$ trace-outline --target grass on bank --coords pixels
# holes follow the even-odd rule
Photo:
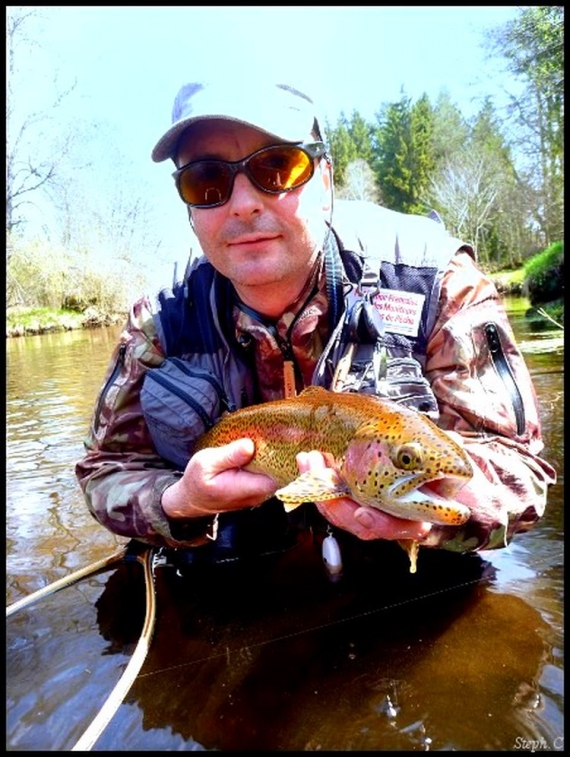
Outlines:
[[[499,292],[509,294],[522,294],[522,290],[525,279],[525,268],[520,268],[515,270],[509,270],[499,271],[489,274]]]
[[[60,331],[68,331],[76,329],[93,328],[115,324],[125,318],[125,314],[102,314],[92,307],[82,313],[64,308],[57,309],[45,307],[29,308],[17,307],[8,309],[6,316],[6,337],[32,335]]]

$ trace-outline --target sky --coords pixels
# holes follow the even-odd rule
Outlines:
[[[244,64],[257,66],[304,88],[316,100],[326,120],[334,126],[342,111],[349,116],[355,110],[371,122],[383,103],[399,101],[402,91],[415,101],[425,92],[433,102],[444,89],[467,117],[475,114],[487,94],[500,99],[502,90],[515,88],[502,72],[503,60],[487,60],[482,44],[485,32],[517,17],[520,6],[384,6],[380,7],[356,6],[184,6],[36,6],[42,18],[30,34],[37,34],[40,45],[24,64],[16,103],[23,112],[38,106],[48,96],[55,71],[60,88],[76,80],[76,87],[56,115],[53,127],[57,129],[57,118],[83,119],[85,124],[103,124],[111,134],[116,147],[151,199],[163,223],[164,250],[187,245],[187,223],[185,211],[173,189],[172,164],[154,164],[149,157],[153,146],[169,125],[172,102],[181,84],[212,73],[235,70]],[[97,149],[102,161],[106,150],[104,140]]]

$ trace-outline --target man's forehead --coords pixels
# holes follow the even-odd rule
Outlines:
[[[190,125],[181,135],[177,149],[179,159],[185,162],[202,157],[216,157],[223,148],[246,143],[250,152],[266,146],[283,143],[283,140],[262,130],[242,122],[216,118],[201,120]]]

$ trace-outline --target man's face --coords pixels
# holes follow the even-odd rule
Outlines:
[[[231,197],[224,205],[212,208],[191,208],[194,229],[204,253],[217,270],[233,281],[238,292],[250,301],[252,288],[267,294],[274,288],[277,297],[286,299],[285,305],[292,301],[301,290],[321,249],[330,213],[330,170],[326,161],[321,160],[316,166],[314,175],[308,183],[295,190],[277,195],[265,193],[253,185],[244,173],[236,175]],[[181,166],[201,158],[215,158],[230,161],[240,160],[259,149],[276,143],[275,139],[251,127],[221,120],[196,123],[184,133],[179,146],[177,165]],[[307,134],[307,142],[315,140]]]

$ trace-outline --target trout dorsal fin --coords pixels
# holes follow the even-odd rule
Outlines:
[[[331,392],[323,387],[314,385],[310,385],[301,391],[298,396],[313,397],[325,397],[330,396]]]

